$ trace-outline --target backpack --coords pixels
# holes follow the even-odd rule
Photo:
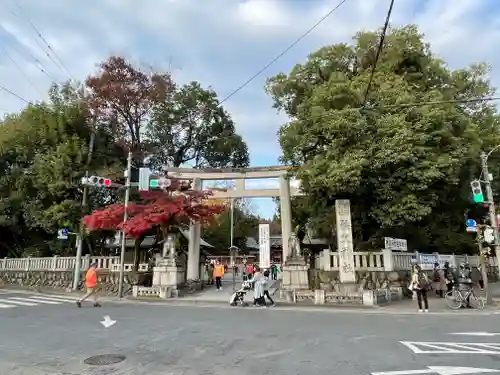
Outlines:
[[[434,270],[433,275],[433,281],[435,282],[439,282],[440,280],[440,278],[438,270]]]
[[[418,288],[421,289],[427,289],[428,287],[428,282],[424,273],[423,272],[419,272],[417,276],[417,280]]]

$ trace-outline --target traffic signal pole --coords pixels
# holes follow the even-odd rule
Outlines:
[[[500,236],[493,194],[487,162],[488,156],[485,152],[481,152],[481,158],[482,170],[484,177],[484,182],[486,189],[486,196],[489,209],[490,223],[492,227],[494,236],[495,246],[495,254],[499,276],[500,274]]]
[[[131,181],[132,159],[132,152],[128,152],[127,167],[125,175],[126,179],[126,183],[125,188],[126,188],[124,204],[124,213],[123,222],[125,223],[128,219],[128,213],[127,211],[129,203],[131,186]],[[126,245],[126,241],[125,234],[122,230],[121,241],[120,264],[118,297],[123,299],[124,270],[125,260]]]
[[[83,224],[80,228],[77,235],[76,248],[77,246],[74,272],[73,283],[73,291],[78,290],[78,286],[80,281],[81,266],[83,247]],[[95,140],[95,125],[94,125],[90,135],[89,146],[87,158],[87,169],[85,173],[85,177],[88,178],[89,176],[88,166],[90,165],[92,158]],[[89,188],[87,184],[84,184],[82,200],[82,211],[87,207],[88,195],[88,190]]]
[[[490,292],[488,279],[487,272],[487,268],[488,264],[485,262],[486,258],[484,252],[482,244],[484,239],[484,232],[485,226],[481,225],[478,225],[478,230],[476,238],[477,243],[479,252],[479,264],[481,268],[481,275],[483,279],[483,287],[485,292],[486,298],[486,305],[492,305],[493,301],[492,296]]]

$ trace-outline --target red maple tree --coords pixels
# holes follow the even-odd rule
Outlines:
[[[226,209],[223,205],[208,204],[203,202],[213,193],[209,191],[174,191],[172,192],[151,192],[145,195],[143,203],[130,203],[127,208],[128,218],[126,222],[123,221],[125,209],[123,204],[113,204],[101,210],[96,210],[82,219],[85,227],[92,231],[97,230],[122,230],[127,237],[139,238],[152,228],[160,228],[166,234],[173,225],[187,224],[191,221],[203,223],[209,220]]]

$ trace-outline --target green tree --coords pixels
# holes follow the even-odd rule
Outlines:
[[[68,250],[61,241],[56,241],[55,234],[60,227],[68,227],[75,232],[78,228],[81,216],[81,188],[79,184],[87,159],[87,148],[90,131],[86,112],[79,101],[70,99],[54,87],[51,97],[57,100],[35,106],[30,106],[18,114],[9,116],[2,124],[2,132],[0,136],[0,161],[2,168],[0,175],[0,222],[6,252],[11,248],[13,256],[32,251],[37,253],[50,255],[53,251],[60,252]],[[90,166],[91,171],[99,171],[112,165],[118,161],[113,156],[114,146],[109,143],[98,143],[96,150],[99,159],[95,159]],[[101,139],[110,138],[103,131],[97,130]],[[98,206],[103,204],[94,198],[94,203]],[[112,199],[108,193],[104,200]]]
[[[132,181],[138,181],[138,168],[144,165],[144,161],[148,160],[152,167],[160,169],[165,165],[178,167],[186,163],[190,166],[193,162],[196,167],[223,167],[230,166],[239,167],[248,165],[248,154],[246,145],[235,132],[234,125],[229,116],[220,106],[214,91],[202,89],[196,82],[178,88],[166,72],[145,72],[123,58],[118,56],[112,56],[100,64],[100,69],[96,74],[87,78],[86,85],[89,94],[86,100],[90,112],[94,115],[98,122],[112,137],[112,141],[130,150],[133,155]],[[136,269],[140,256],[140,245],[144,236],[135,239],[134,264]],[[141,201],[139,194],[132,194],[131,201]]]
[[[380,32],[360,32],[355,36],[353,45],[341,44],[324,47],[310,55],[306,63],[296,65],[289,74],[279,74],[268,81],[267,90],[273,98],[275,107],[289,115],[291,120],[279,130],[284,162],[298,166],[303,187],[308,194],[312,216],[328,222],[334,208],[334,199],[345,198],[351,200],[356,245],[380,247],[382,236],[407,237],[412,247],[424,250],[467,251],[473,246],[473,239],[463,232],[464,213],[471,209],[469,181],[478,175],[479,152],[500,143],[499,123],[495,107],[482,99],[494,93],[487,78],[488,68],[485,64],[476,64],[466,69],[451,71],[442,60],[434,56],[415,26],[391,29],[386,38],[369,93],[365,96],[379,41]],[[432,105],[412,105],[416,102],[463,101]]]
[[[202,237],[215,248],[212,252],[220,254],[227,254],[230,246],[231,222],[231,215],[229,207],[226,211],[220,214],[211,222],[202,228]],[[234,245],[243,250],[245,249],[247,237],[256,237],[258,230],[259,218],[252,214],[244,200],[235,201],[234,216]]]
[[[198,82],[193,82],[175,88],[172,94],[165,97],[165,101],[158,106],[154,108],[152,120],[147,129],[146,133],[152,154],[150,161],[152,165],[159,167],[166,165],[176,167],[187,164],[196,168],[209,167],[217,168],[232,167],[247,167],[249,163],[249,156],[247,146],[240,136],[236,133],[234,124],[230,116],[220,105],[215,92],[210,89],[203,89]]]

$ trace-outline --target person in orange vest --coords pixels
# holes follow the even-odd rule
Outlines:
[[[98,302],[97,289],[97,262],[93,262],[90,266],[86,274],[85,279],[86,293],[83,298],[75,302],[80,309],[82,302],[92,296],[94,303],[94,307],[102,307]]]
[[[213,275],[215,280],[217,291],[222,290],[222,279],[224,275],[224,266],[220,264],[220,261],[217,261],[215,266],[214,269],[214,275]]]

